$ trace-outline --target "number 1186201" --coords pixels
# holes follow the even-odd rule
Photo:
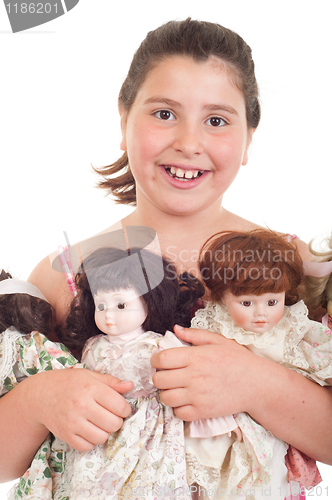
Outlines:
[[[58,3],[51,4],[53,3],[23,3],[17,4],[19,3],[12,4],[8,3],[6,6],[8,13],[19,14],[39,14],[37,13],[44,14],[52,14],[50,13],[58,14]]]

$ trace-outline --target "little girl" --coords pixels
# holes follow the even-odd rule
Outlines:
[[[220,231],[251,230],[258,226],[228,211],[222,204],[224,194],[248,159],[248,152],[253,134],[260,121],[258,89],[250,47],[235,33],[217,24],[189,19],[168,23],[149,33],[137,51],[119,97],[123,158],[101,171],[102,186],[116,196],[117,202],[134,205],[135,209],[118,226],[151,226],[157,231],[163,254],[175,259],[178,272],[196,268],[198,251],[209,236]],[[190,420],[247,411],[270,428],[278,436],[291,442],[319,460],[332,463],[330,388],[321,388],[295,373],[292,388],[288,388],[289,370],[255,356],[242,346],[206,331],[196,334],[186,331],[179,334],[182,339],[198,345],[158,353],[150,359],[157,371],[154,376],[155,385],[162,390],[163,401],[182,419]],[[109,375],[98,374],[88,370],[68,370],[66,383],[57,383],[63,371],[51,371],[47,374],[38,374],[12,390],[10,394],[0,401],[0,420],[3,431],[0,435],[0,477],[4,482],[23,474],[49,430],[82,451],[107,439],[108,433],[119,429],[131,409],[119,392],[120,384],[115,387],[109,383]],[[28,279],[40,289],[55,309],[58,323],[62,323],[67,316],[71,293],[63,276],[52,269],[49,258],[44,258]],[[23,422],[17,418],[17,408],[24,409],[30,417]],[[270,386],[277,377],[280,381],[272,396]],[[320,407],[319,422],[312,416],[316,407]],[[228,371],[233,373],[228,385],[223,382]],[[305,255],[306,245],[297,239],[297,244]],[[279,414],[276,401],[285,409]],[[251,379],[260,380],[253,389]],[[307,401],[303,412],[303,393]],[[248,204],[253,197],[248,193]],[[268,363],[269,371],[263,372]]]
[[[105,444],[96,446],[88,453],[79,452],[62,441],[52,436],[42,445],[30,468],[11,493],[11,498],[55,499],[59,500],[88,498],[101,500],[129,496],[142,499],[154,495],[160,498],[190,498],[186,477],[183,424],[182,420],[174,416],[172,409],[163,405],[152,381],[151,357],[158,349],[171,347],[174,335],[166,330],[173,329],[175,322],[185,326],[190,326],[191,308],[204,291],[203,285],[186,273],[180,281],[173,264],[143,249],[131,248],[130,252],[114,248],[100,248],[84,260],[81,273],[76,280],[78,294],[72,303],[66,330],[61,334],[67,345],[82,353],[82,362],[90,369],[102,373],[109,373],[133,382],[134,388],[125,394],[132,407],[132,412],[118,432],[112,433]]]
[[[207,302],[206,307],[197,311],[192,321],[193,327],[216,332],[245,346],[254,353],[294,370],[322,386],[332,384],[332,332],[321,324],[308,319],[306,307],[302,301],[298,302],[298,290],[303,278],[302,261],[295,247],[283,238],[269,231],[257,230],[250,232],[228,232],[215,235],[206,242],[200,253],[200,265],[201,275],[210,293],[211,302]],[[309,487],[319,482],[319,474],[310,458],[302,459],[300,454],[261,426],[246,413],[238,413],[234,419],[242,431],[243,442],[235,439],[223,457],[217,453],[229,439],[228,435],[215,436],[210,443],[210,454],[207,454],[207,443],[193,438],[187,438],[186,449],[189,458],[189,484],[196,482],[207,490],[222,489],[226,494],[246,496],[246,490],[255,495],[262,494],[268,486],[273,498],[280,498],[285,489],[287,476]],[[220,466],[215,466],[219,459]],[[287,449],[288,457],[285,463]]]

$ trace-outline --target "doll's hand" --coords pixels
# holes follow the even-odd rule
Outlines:
[[[256,387],[255,382],[255,367],[258,357],[242,346],[218,334],[202,330],[181,328],[177,326],[173,329],[179,338],[195,345],[191,347],[167,349],[154,355],[151,360],[152,366],[158,370],[153,377],[153,381],[156,387],[162,390],[161,394],[162,400],[165,404],[174,408],[177,416],[184,420],[190,420],[223,416],[244,411],[249,411],[251,407],[251,396]]]
[[[44,372],[30,377],[24,381],[30,389],[31,413],[36,419],[56,436],[79,451],[90,451],[95,444],[101,444],[105,442],[111,432],[116,432],[122,425],[123,419],[131,413],[131,407],[119,393],[124,393],[132,389],[132,382],[123,382],[111,375],[101,374],[85,369],[65,369]]]

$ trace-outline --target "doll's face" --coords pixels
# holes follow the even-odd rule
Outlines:
[[[279,293],[268,293],[257,296],[255,295],[246,295],[236,296],[229,292],[225,292],[222,301],[227,308],[230,315],[237,325],[248,331],[256,333],[263,333],[271,329],[279,323],[283,315],[285,300],[285,292]]]
[[[121,289],[107,292],[101,291],[94,295],[95,307],[95,323],[100,330],[107,335],[112,336],[125,334],[133,331],[140,327],[144,322],[147,316],[147,311],[145,303],[138,295],[134,289]]]

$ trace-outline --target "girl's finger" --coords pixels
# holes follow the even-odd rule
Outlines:
[[[190,402],[188,395],[188,391],[185,390],[187,389],[179,388],[175,388],[177,389],[162,390],[160,394],[161,399],[164,404],[173,408],[177,408],[181,406],[189,404]]]
[[[191,348],[189,347],[180,347],[178,348],[172,348],[166,349],[157,353],[153,355],[151,359],[151,363],[152,367],[161,370],[166,370],[184,368],[189,364],[190,360],[190,356],[189,352]]]
[[[180,368],[181,369],[163,370],[159,371],[154,374],[152,378],[154,384],[157,388],[162,390],[165,389],[169,389],[180,388],[185,386],[185,375],[184,370]]]
[[[210,344],[221,344],[226,340],[220,334],[212,332],[205,330],[190,328],[185,328],[178,325],[174,325],[174,330],[176,334],[180,339],[197,346],[205,345]]]

